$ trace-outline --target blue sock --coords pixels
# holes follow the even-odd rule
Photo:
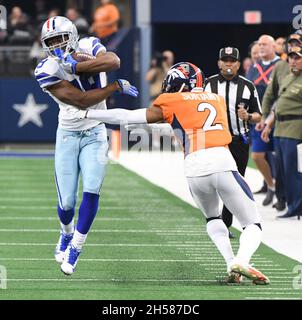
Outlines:
[[[98,209],[99,199],[99,195],[86,192],[84,192],[83,195],[83,199],[81,205],[79,209],[79,215],[76,230],[82,234],[87,234],[89,230],[94,219]]]
[[[59,205],[58,204],[57,209],[58,215],[62,224],[67,225],[71,222],[74,216],[75,211],[74,208],[73,208],[69,210],[65,210],[61,209]]]

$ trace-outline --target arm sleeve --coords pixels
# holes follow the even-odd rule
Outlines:
[[[122,124],[133,123],[147,123],[146,114],[146,112],[147,108],[145,108],[134,110],[129,110],[117,108],[118,109],[104,110],[88,110],[85,114],[85,118],[92,119],[96,119],[109,124],[117,124],[124,123]]]

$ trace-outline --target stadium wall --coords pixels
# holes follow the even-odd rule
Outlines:
[[[58,108],[55,102],[46,94],[42,92],[35,79],[30,78],[14,79],[4,79],[6,78],[0,80],[0,142],[51,142],[55,140],[56,129],[58,112]]]
[[[218,72],[217,64],[219,49],[225,46],[233,46],[239,49],[242,61],[248,54],[249,45],[263,34],[269,34],[276,38],[282,36],[287,36],[294,31],[290,22],[286,23],[277,23],[253,25],[228,23],[223,24],[211,23],[155,23],[153,26],[153,51],[172,50],[175,54],[175,61],[189,61],[199,66],[204,72],[207,77]]]
[[[190,1],[184,5],[184,0],[167,0],[163,1],[152,1],[152,23],[244,23],[244,11],[261,11],[262,23],[287,23],[292,20],[296,14],[293,13],[293,7],[297,5],[297,1],[291,0],[282,1],[270,0],[255,0],[251,1],[233,0],[218,0],[204,1],[196,0]]]

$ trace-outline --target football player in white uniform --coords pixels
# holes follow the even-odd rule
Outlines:
[[[55,152],[55,179],[58,197],[58,214],[61,225],[61,234],[55,252],[55,260],[61,264],[61,269],[67,276],[74,272],[81,250],[98,209],[99,195],[106,169],[108,148],[106,127],[100,120],[78,119],[76,115],[79,109],[106,109],[105,99],[116,91],[136,97],[138,93],[136,88],[130,85],[128,81],[120,79],[106,86],[106,71],[111,71],[119,68],[120,62],[118,57],[112,52],[106,52],[106,48],[101,44],[100,40],[94,37],[89,37],[78,40],[77,29],[71,21],[64,17],[56,16],[46,21],[42,27],[41,40],[43,47],[47,52],[48,57],[40,62],[35,70],[35,76],[42,90],[49,94],[58,104],[60,109]],[[79,213],[76,228],[74,226],[74,218],[79,177],[80,171],[82,175],[83,189],[83,199],[79,209]],[[86,61],[78,62],[73,54],[81,51],[92,58]]]

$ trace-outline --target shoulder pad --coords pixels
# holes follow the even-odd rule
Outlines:
[[[81,39],[79,42],[79,51],[87,53],[91,55],[96,56],[99,52],[103,51],[106,52],[106,48],[105,47],[98,38],[94,37],[88,37]]]
[[[62,80],[61,71],[58,62],[53,59],[49,58],[45,58],[47,59],[42,60],[37,66],[34,73],[35,77],[39,84],[42,89],[46,87],[54,84]]]

